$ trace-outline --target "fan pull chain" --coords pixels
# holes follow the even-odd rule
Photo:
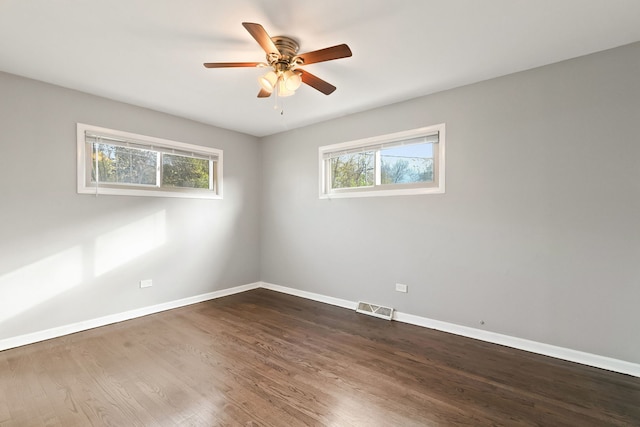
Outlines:
[[[275,94],[275,101],[274,110],[280,110],[280,115],[283,116],[284,114],[284,106],[282,105],[278,105],[282,103],[281,97],[279,96],[280,88],[280,81],[281,77],[278,77],[278,79],[276,82],[274,90]]]

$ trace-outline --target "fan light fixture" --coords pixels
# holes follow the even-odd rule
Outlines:
[[[271,94],[276,89],[278,96],[285,97],[293,95],[300,86],[302,82],[300,74],[290,70],[282,72],[269,71],[267,74],[258,78],[258,82],[263,89]]]

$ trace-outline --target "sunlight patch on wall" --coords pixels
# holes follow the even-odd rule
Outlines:
[[[94,242],[74,246],[0,276],[0,323],[49,300],[91,279],[115,269],[157,248],[166,242],[166,212],[163,210],[100,236]],[[85,270],[85,265],[93,267],[93,272]],[[91,263],[90,253],[94,253],[93,266]]]
[[[113,270],[164,244],[166,240],[166,211],[163,210],[100,236],[96,239],[94,273],[96,277]]]
[[[75,246],[68,249],[13,271],[0,277],[0,322],[19,314],[53,297],[82,283],[83,277],[83,252],[81,246]]]

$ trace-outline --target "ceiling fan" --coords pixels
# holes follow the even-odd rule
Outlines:
[[[271,67],[270,71],[258,79],[261,87],[258,98],[267,98],[274,92],[281,97],[293,95],[300,85],[304,83],[327,95],[335,91],[336,87],[308,72],[299,68],[305,65],[338,59],[352,56],[352,52],[346,44],[342,44],[298,55],[299,44],[293,39],[285,36],[270,37],[261,24],[245,22],[241,23],[266,53],[267,63],[261,62],[240,62],[204,63],[205,68],[254,67]]]

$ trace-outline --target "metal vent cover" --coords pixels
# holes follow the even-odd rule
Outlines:
[[[392,319],[394,309],[389,307],[380,306],[360,301],[356,309],[356,312],[388,320]]]

